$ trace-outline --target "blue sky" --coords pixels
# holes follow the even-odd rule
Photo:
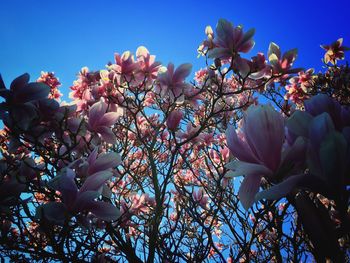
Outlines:
[[[103,68],[108,61],[113,61],[114,52],[121,53],[126,50],[136,51],[137,46],[144,45],[163,63],[173,62],[177,65],[188,61],[194,65],[193,70],[204,66],[204,59],[198,59],[196,50],[201,41],[205,38],[204,29],[207,24],[214,27],[219,18],[224,18],[236,24],[242,24],[246,30],[252,27],[256,27],[256,44],[251,55],[259,51],[266,52],[269,42],[273,41],[280,45],[283,51],[297,47],[300,53],[295,66],[321,68],[321,59],[323,52],[318,45],[329,43],[342,36],[346,45],[350,46],[350,29],[349,25],[350,1],[321,1],[237,1],[233,0],[211,1],[119,1],[115,0],[83,1],[3,0],[0,5],[0,72],[7,84],[18,75],[28,71],[34,81],[39,75],[41,70],[55,72],[63,84],[62,91],[67,95],[68,89],[81,67],[86,66],[95,70]]]

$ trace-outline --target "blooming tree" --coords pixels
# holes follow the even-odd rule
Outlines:
[[[15,261],[110,262],[246,262],[250,261],[297,262],[313,258],[321,262],[327,259],[340,263],[347,258],[349,246],[349,209],[350,118],[349,97],[350,82],[348,65],[338,65],[347,49],[341,39],[330,45],[324,45],[326,72],[315,74],[313,69],[306,70],[293,68],[297,53],[296,48],[283,53],[277,44],[271,42],[266,55],[260,52],[248,59],[244,54],[250,52],[254,45],[254,30],[245,31],[221,18],[214,31],[209,25],[205,31],[207,37],[197,51],[206,58],[206,67],[197,71],[192,82],[188,79],[192,71],[191,64],[163,65],[144,47],[138,47],[135,55],[128,51],[121,54],[115,53],[114,61],[101,70],[93,71],[84,66],[71,87],[71,103],[61,102],[60,82],[52,72],[42,72],[36,82],[29,82],[29,75],[25,74],[13,80],[8,89],[0,78],[0,115],[5,127],[1,130],[0,191],[1,256]]]

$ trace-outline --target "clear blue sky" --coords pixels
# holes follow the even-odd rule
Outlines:
[[[218,18],[226,18],[235,24],[242,24],[246,30],[252,27],[256,28],[256,46],[251,54],[261,51],[266,52],[269,42],[273,41],[277,43],[285,50],[296,47],[300,50],[296,65],[303,67],[313,67],[320,69],[323,52],[319,47],[320,44],[329,43],[342,36],[346,45],[350,46],[350,0],[286,1],[237,1],[233,0],[211,1],[181,1],[121,1],[113,0],[86,1],[1,0],[0,5],[0,71],[7,85],[15,77],[25,72],[30,73],[34,81],[39,75],[41,70],[55,72],[63,84],[63,92],[67,95],[69,87],[82,66],[87,66],[91,69],[102,69],[108,61],[112,61],[114,52],[121,53],[126,50],[135,51],[138,46],[145,45],[164,65],[171,61],[177,65],[186,62],[192,63],[197,70],[204,64],[204,59],[197,59],[196,49],[199,43],[205,38],[204,29],[207,24],[215,27]]]

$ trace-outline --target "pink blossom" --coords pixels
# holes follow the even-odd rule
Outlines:
[[[88,174],[90,175],[97,172],[104,171],[109,171],[113,168],[117,166],[121,161],[120,155],[114,152],[104,153],[98,154],[98,148],[96,148],[89,156],[87,159],[88,169]]]
[[[60,101],[60,97],[63,95],[58,89],[61,85],[58,78],[55,76],[54,72],[46,72],[42,71],[41,74],[41,76],[37,79],[37,83],[38,82],[44,83],[49,86],[51,90],[50,91],[49,98],[51,99],[55,99],[58,101]]]
[[[103,140],[107,142],[112,144],[115,143],[115,136],[110,127],[114,124],[115,124],[116,120],[121,116],[121,112],[106,112],[108,107],[108,105],[102,98],[101,100],[93,105],[89,110],[88,129],[95,132],[100,134]]]
[[[182,111],[176,110],[170,112],[166,122],[167,126],[169,130],[176,130],[183,116],[183,115]]]
[[[343,38],[339,38],[338,40],[329,45],[321,45],[321,49],[322,48],[327,51],[326,52],[324,56],[324,62],[327,63],[331,62],[332,64],[336,64],[337,60],[341,60],[344,59],[344,51],[346,51],[350,50],[350,48],[348,47],[342,46],[343,40]]]
[[[140,69],[143,74],[151,79],[156,79],[161,63],[155,61],[155,56],[150,54],[146,47],[141,46],[137,49],[136,54],[138,63],[139,61]]]
[[[132,196],[131,201],[132,201],[132,205],[130,209],[130,212],[134,214],[147,213],[149,211],[151,207],[155,207],[155,199],[148,196],[150,195],[147,194],[141,194],[141,197],[140,195],[136,195]]]
[[[196,126],[193,126],[191,122],[188,122],[187,125],[186,130],[185,132],[179,131],[176,134],[176,136],[182,139],[188,140],[186,139],[192,138],[193,141],[191,142],[196,142],[200,141],[200,138],[198,138],[198,135],[196,136],[197,133],[200,128],[199,126],[195,127]]]
[[[161,97],[168,98],[173,101],[180,99],[181,101],[181,95],[184,100],[183,95],[184,91],[191,85],[185,83],[185,79],[190,73],[192,68],[192,64],[181,64],[175,71],[174,64],[169,63],[166,71],[158,74],[158,78],[159,84],[156,88],[156,90],[160,95]]]
[[[298,106],[301,106],[305,100],[309,98],[308,91],[309,93],[309,89],[312,84],[313,74],[314,70],[313,69],[309,69],[306,71],[299,71],[298,76],[294,77],[289,80],[290,84],[286,86],[287,94],[286,92],[285,99],[286,99],[290,100]]]
[[[194,201],[198,203],[203,209],[206,209],[208,204],[208,195],[204,192],[203,188],[201,188],[197,190],[199,191],[193,191],[193,197]]]
[[[239,197],[245,209],[248,209],[253,203],[255,195],[259,189],[261,178],[264,176],[270,177],[279,168],[281,160],[281,153],[284,140],[284,118],[269,105],[267,106],[251,106],[244,116],[242,128],[243,132],[239,137],[233,127],[229,128],[226,133],[228,147],[233,155],[240,161],[233,161],[226,166],[234,171],[229,173],[229,176],[245,175],[244,179],[240,187],[239,193]]]
[[[125,78],[126,82],[131,80],[134,73],[138,70],[140,66],[139,63],[134,60],[134,57],[130,51],[126,51],[121,55],[118,53],[115,54],[115,64],[112,64],[109,68],[111,69],[122,76],[121,80],[123,81]]]
[[[292,49],[286,52],[285,52],[282,56],[281,51],[279,46],[273,42],[271,42],[269,46],[268,53],[268,59],[272,67],[273,71],[273,73],[278,74],[294,73],[299,71],[299,69],[290,70],[297,56],[297,49]]]
[[[64,222],[68,213],[76,214],[85,211],[90,212],[100,219],[108,221],[116,220],[120,215],[119,210],[111,204],[103,201],[96,201],[94,200],[100,196],[99,189],[114,175],[109,171],[104,171],[98,172],[88,177],[84,182],[82,186],[79,190],[75,182],[75,172],[67,167],[62,174],[58,176],[49,183],[52,188],[59,191],[62,197],[62,203],[54,202],[50,202],[42,206],[43,214],[48,220],[61,224]]]
[[[209,57],[216,58],[225,59],[229,59],[232,57],[236,56],[236,54],[240,52],[245,53],[249,52],[253,47],[255,43],[252,38],[255,32],[254,28],[245,33],[244,34],[241,26],[235,27],[228,21],[223,19],[220,19],[216,27],[216,35],[214,39],[214,43],[215,47],[209,51]]]
[[[200,84],[203,84],[206,79],[208,76],[208,69],[201,69],[197,71],[196,70],[194,80]]]

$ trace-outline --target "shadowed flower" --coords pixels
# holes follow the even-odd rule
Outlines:
[[[175,111],[170,112],[166,122],[167,126],[169,130],[176,130],[183,116],[183,115],[182,111],[177,110],[173,110]]]
[[[196,191],[193,191],[193,197],[194,201],[198,203],[203,209],[207,209],[208,203],[208,195],[204,192],[203,188],[201,188]]]
[[[186,64],[181,64],[175,71],[174,64],[169,63],[166,71],[158,74],[159,86],[155,88],[157,92],[159,92],[161,97],[169,97],[173,101],[177,99],[184,100],[183,96],[184,92],[189,86],[189,84],[185,83],[185,78],[191,73],[192,65],[188,63]]]
[[[325,63],[329,63],[336,64],[337,62],[337,60],[341,60],[344,59],[344,51],[346,51],[350,50],[350,48],[348,47],[342,46],[343,40],[343,38],[339,38],[338,40],[329,45],[321,45],[321,49],[322,48],[327,51],[326,52],[324,56],[324,61]]]
[[[75,182],[75,172],[67,167],[65,172],[48,183],[53,189],[57,190],[61,193],[62,199],[62,203],[54,202],[50,202],[38,208],[37,213],[37,217],[44,216],[49,220],[56,223],[61,224],[64,222],[68,214],[75,214],[86,211],[91,213],[103,220],[109,221],[118,219],[120,215],[119,211],[116,207],[109,203],[101,201],[96,201],[94,200],[100,196],[99,190],[113,175],[113,173],[109,171],[103,171],[95,173],[87,178],[79,190]]]
[[[246,53],[250,51],[253,47],[255,43],[252,38],[255,32],[254,28],[245,33],[244,34],[241,26],[234,27],[230,22],[224,19],[220,19],[216,27],[216,35],[213,42],[215,47],[209,51],[208,55],[212,58],[229,59],[235,56],[239,52]]]
[[[251,106],[247,111],[243,119],[242,134],[237,134],[233,126],[226,131],[227,143],[231,153],[240,161],[233,161],[226,165],[231,171],[226,175],[230,177],[235,176],[245,175],[244,179],[240,187],[239,193],[239,197],[245,209],[248,209],[254,201],[254,198],[259,189],[262,177],[272,177],[279,167],[281,162],[281,157],[282,147],[284,140],[284,118],[269,105],[260,106]]]
[[[121,161],[119,154],[118,154],[114,152],[98,154],[97,147],[89,156],[87,159],[88,165],[88,173],[89,175],[93,174],[97,172],[108,170],[117,166]]]
[[[322,195],[332,199],[340,200],[346,191],[346,185],[350,183],[347,175],[350,170],[349,162],[350,158],[350,153],[348,150],[350,142],[350,123],[344,121],[345,116],[341,114],[347,107],[340,104],[326,95],[319,94],[306,101],[305,106],[306,111],[297,111],[288,119],[287,123],[288,133],[292,135],[292,140],[296,138],[305,138],[307,149],[306,156],[308,172],[306,175],[301,169],[301,174],[288,177],[280,183],[271,187],[268,189],[257,194],[256,200],[263,199],[278,199],[285,196],[296,188],[305,188],[314,192],[321,193]]]
[[[89,110],[88,129],[97,133],[101,135],[102,139],[108,143],[112,143],[111,144],[115,143],[115,139],[116,139],[115,135],[111,129],[110,127],[114,124],[115,124],[116,120],[121,116],[121,112],[106,112],[108,107],[108,104],[102,99],[100,99],[100,101],[94,104]]]
[[[38,109],[35,103],[41,100],[47,99],[50,91],[50,87],[43,83],[39,83],[33,82],[29,83],[29,74],[26,73],[13,80],[10,86],[10,90],[6,89],[6,88],[4,83],[0,75],[0,96],[4,98],[6,101],[0,104],[0,116],[5,122],[6,126],[11,127],[16,126],[24,130],[28,129],[34,119],[38,118]]]
[[[295,69],[291,70],[291,68],[297,56],[297,49],[292,49],[286,52],[282,55],[281,52],[280,47],[276,44],[272,42],[271,42],[269,46],[268,53],[268,59],[272,67],[273,71],[273,73],[280,73],[284,74],[289,73],[295,73],[299,71],[301,69]]]

